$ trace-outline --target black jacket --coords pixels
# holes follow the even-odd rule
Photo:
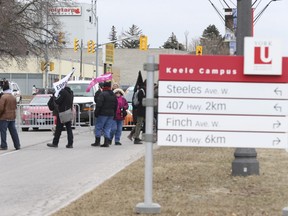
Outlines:
[[[146,108],[147,107],[143,106],[143,100],[146,96],[146,89],[144,87],[140,88],[144,90],[144,93],[143,91],[139,91],[138,95],[139,105],[137,107],[137,116],[144,117],[145,117]]]
[[[112,90],[103,90],[99,95],[97,98],[96,102],[95,117],[102,116],[115,116],[118,104],[116,95],[114,94]]]
[[[58,107],[58,106],[55,102],[56,99],[55,96],[51,96],[47,104],[49,108],[50,111],[53,111],[53,116],[57,116],[59,112]]]
[[[63,112],[67,110],[72,108],[73,107],[73,103],[74,95],[72,90],[67,86],[65,88],[60,91],[58,96],[55,101],[55,102],[58,106],[58,108],[59,112]]]

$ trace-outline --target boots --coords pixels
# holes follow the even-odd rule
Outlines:
[[[138,138],[135,138],[134,140],[134,144],[144,144],[140,141],[143,141]]]
[[[130,140],[133,141],[133,134],[131,133],[126,137]]]
[[[99,146],[100,146],[100,137],[95,137],[95,143],[91,144],[91,146],[96,146],[94,147]]]
[[[109,147],[110,143],[109,145],[110,141],[111,140],[105,137],[104,140],[104,144],[99,146],[102,147]]]
[[[109,145],[113,144],[112,143],[113,137],[113,135],[110,140],[109,138]]]

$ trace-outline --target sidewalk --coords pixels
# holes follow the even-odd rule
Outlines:
[[[21,141],[21,150],[15,152],[9,133],[7,137],[9,151],[0,151],[0,171],[1,175],[0,182],[2,190],[0,193],[1,199],[0,208],[3,215],[8,216],[12,215],[25,216],[51,215],[52,214],[93,189],[144,155],[145,149],[145,145],[134,145],[127,137],[129,131],[123,131],[121,141],[123,146],[115,146],[113,142],[109,148],[91,147],[91,143],[94,142],[94,133],[87,127],[78,127],[73,131],[74,137],[74,149],[68,149],[64,146],[67,144],[66,131],[63,131],[58,148],[50,148],[45,145],[53,140],[53,136],[52,131],[41,132],[37,131],[19,132],[19,136]],[[17,203],[17,199],[22,201],[15,207],[11,208],[11,203]],[[21,166],[17,166],[17,171],[14,164],[21,164]],[[104,143],[102,138],[101,143]]]

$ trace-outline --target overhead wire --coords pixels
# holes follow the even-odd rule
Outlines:
[[[224,7],[224,6],[221,1],[222,0],[218,0],[222,6],[223,9]]]
[[[226,4],[227,8],[231,8],[230,7],[225,0],[222,1]]]
[[[216,7],[211,1],[212,0],[208,0],[212,6],[216,11],[219,16],[225,25],[225,21],[224,17],[219,11]]]
[[[234,7],[235,8],[237,8],[237,5],[231,0],[229,0],[230,2]]]

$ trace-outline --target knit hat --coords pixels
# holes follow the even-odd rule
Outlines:
[[[122,89],[118,88],[117,88],[112,91],[116,94],[118,92],[120,92],[121,95],[124,95],[124,91]]]
[[[111,87],[111,82],[104,82],[103,87]]]

